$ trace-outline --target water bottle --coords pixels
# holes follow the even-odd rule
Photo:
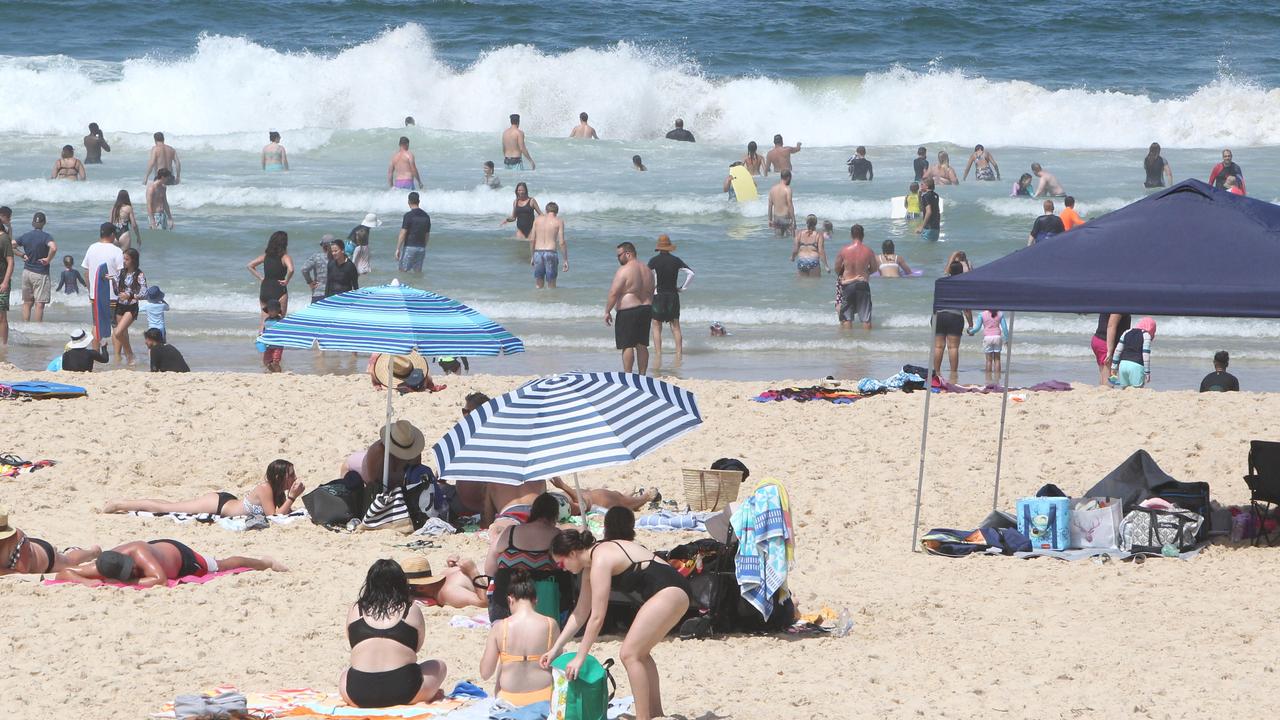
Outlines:
[[[848,635],[854,624],[852,617],[847,607],[842,607],[837,617],[835,627],[833,631],[833,635],[838,638],[842,638]]]

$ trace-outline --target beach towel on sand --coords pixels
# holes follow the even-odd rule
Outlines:
[[[221,577],[251,571],[251,568],[239,568],[235,569],[220,571],[199,576],[189,575],[167,581],[167,587],[171,588],[181,584],[204,584]],[[152,589],[134,584],[127,584],[112,580],[113,581],[100,581],[87,587],[101,587],[128,588],[136,590]],[[70,581],[49,579],[43,582],[44,585],[76,584]]]
[[[775,479],[764,479],[731,517],[731,524],[739,540],[738,552],[735,561],[735,573],[742,597],[760,612],[764,619],[768,620],[773,611],[775,594],[780,602],[791,596],[786,583],[790,563],[794,557],[794,534],[786,491]]]
[[[27,461],[13,454],[0,454],[0,477],[16,477],[20,475],[34,472],[55,465],[55,461],[51,460]]]
[[[246,530],[251,520],[251,516],[225,517],[208,513],[191,514],[187,513],[155,513],[140,511],[130,511],[126,515],[143,518],[168,518],[179,524],[187,524],[195,522],[210,524],[215,524],[227,530],[241,532]],[[287,525],[309,518],[305,510],[296,510],[286,515],[256,516],[263,517],[273,525]]]

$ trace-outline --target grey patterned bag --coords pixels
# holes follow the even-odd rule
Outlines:
[[[1175,506],[1169,510],[1141,507],[1136,507],[1125,516],[1121,524],[1121,549],[1128,552],[1162,554],[1164,546],[1172,546],[1179,553],[1193,549],[1196,543],[1196,536],[1203,522],[1203,516]]]

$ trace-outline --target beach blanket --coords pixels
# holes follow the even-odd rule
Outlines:
[[[815,400],[821,400],[831,402],[835,404],[851,404],[862,396],[856,391],[840,389],[831,389],[818,386],[796,387],[766,390],[752,400],[758,402],[767,402],[789,400],[805,402]]]
[[[2,454],[0,458],[0,477],[15,477],[55,465],[55,461],[51,460],[27,461],[13,454]]]
[[[981,394],[1004,393],[1005,387],[994,383],[981,386],[970,386],[954,384],[946,381],[935,375],[933,379],[933,386],[938,392],[955,393],[977,393]],[[1072,390],[1071,384],[1062,381],[1048,380],[1029,387],[1010,387],[1009,391],[1055,392]]]
[[[166,586],[171,588],[181,584],[204,584],[225,576],[251,571],[251,568],[239,568],[230,570],[226,570],[199,576],[190,575],[168,580]],[[113,581],[101,581],[85,586],[90,587],[101,587],[128,588],[136,590],[152,589],[135,584],[127,584],[112,580]],[[49,579],[42,581],[44,585],[76,584],[70,581]]]
[[[225,517],[208,513],[191,514],[187,513],[155,513],[139,511],[132,511],[125,514],[142,518],[168,518],[177,524],[186,524],[197,522],[216,525],[230,531],[242,532],[249,528],[250,522],[254,517],[264,517],[271,525],[289,525],[309,517],[304,509],[299,509],[285,515],[257,516]]]
[[[635,525],[637,529],[656,531],[694,531],[701,532],[706,530],[706,520],[719,513],[715,512],[677,512],[666,510],[659,511],[638,516]]]
[[[775,595],[781,602],[791,596],[786,583],[790,564],[794,558],[794,533],[786,492],[779,482],[770,478],[763,480],[733,514],[731,524],[739,540],[739,544],[735,562],[735,575],[743,598],[760,612],[767,621],[773,611]]]

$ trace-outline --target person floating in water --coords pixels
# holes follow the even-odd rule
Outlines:
[[[647,167],[644,164],[640,155],[634,155],[632,159],[632,169],[638,171],[642,172],[647,171]]]
[[[288,157],[285,148],[280,144],[281,136],[279,132],[272,130],[269,134],[269,142],[262,150],[261,156],[262,170],[268,172],[289,171]]]

